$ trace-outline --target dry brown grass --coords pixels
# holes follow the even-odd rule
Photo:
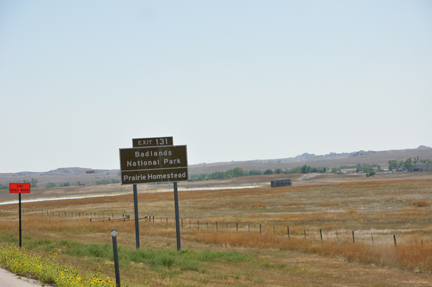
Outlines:
[[[428,202],[424,200],[418,200],[416,201],[410,203],[410,204],[417,207],[425,207],[430,206],[430,202]]]
[[[351,262],[360,262],[366,264],[371,264],[396,267],[407,269],[418,272],[432,272],[432,244],[423,245],[419,236],[410,236],[406,242],[397,245],[397,247],[390,244],[370,244],[362,242],[358,243],[353,243],[346,240],[342,241],[321,242],[317,240],[309,240],[301,238],[284,238],[270,235],[264,236],[258,234],[236,233],[218,232],[220,233],[206,233],[197,231],[193,233],[193,240],[228,247],[277,248],[284,250],[300,250],[305,252],[328,256],[340,256]]]
[[[282,201],[281,206],[291,207],[289,206],[299,207],[300,205],[300,203],[296,202],[283,202]]]
[[[361,266],[382,266],[413,271],[432,272],[431,254],[432,238],[431,222],[432,214],[432,180],[428,179],[386,180],[374,180],[368,181],[351,182],[334,184],[234,190],[212,190],[179,192],[180,213],[184,224],[181,232],[185,245],[193,248],[228,249],[239,249],[249,252],[261,248],[265,254],[272,250],[298,252],[323,256],[324,260],[338,260],[353,261],[366,264]],[[23,227],[29,235],[59,239],[72,238],[85,242],[93,242],[97,239],[110,242],[106,235],[113,229],[124,235],[129,246],[134,246],[134,221],[103,221],[90,222],[90,216],[77,218],[40,215],[36,211],[24,215]],[[165,243],[173,242],[175,236],[173,196],[171,192],[139,194],[140,217],[147,215],[157,216],[154,223],[147,220],[140,221],[140,235],[155,248],[163,248]],[[129,195],[50,202],[24,203],[23,208],[54,212],[97,213],[97,219],[101,218],[102,213],[114,213],[116,218],[122,214],[133,214],[133,192]],[[16,205],[0,207],[5,210],[0,219],[0,230],[16,232],[17,220]],[[321,285],[332,285],[336,277],[330,275]],[[276,274],[262,271],[267,281]],[[283,275],[274,285],[284,285]],[[284,259],[271,259],[278,264],[284,264]],[[393,242],[393,234],[397,235],[397,248]],[[352,230],[355,230],[355,244],[352,243]],[[348,286],[350,282],[345,281],[337,284]],[[320,239],[320,228],[323,232],[323,243]],[[287,236],[287,225],[290,231],[290,240]],[[376,271],[377,283],[381,279]],[[261,272],[254,266],[254,273]],[[219,232],[215,232],[218,221]],[[262,234],[258,233],[260,223]],[[239,231],[235,230],[237,222]]]
[[[333,207],[341,205],[337,202],[322,202],[324,203],[320,203],[316,206],[321,207]]]

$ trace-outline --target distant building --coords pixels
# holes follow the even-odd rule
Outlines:
[[[392,171],[393,172],[405,172],[408,171],[404,168],[406,167],[400,166],[393,166]]]
[[[419,171],[432,171],[432,164],[430,163],[414,163],[412,164],[413,170],[414,172]]]

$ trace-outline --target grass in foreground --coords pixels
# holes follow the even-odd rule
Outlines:
[[[114,269],[113,262],[113,250],[111,244],[91,243],[86,244],[75,241],[65,240],[34,239],[26,236],[26,253],[15,247],[16,237],[8,235],[1,235],[0,240],[7,243],[5,247],[0,249],[0,264],[5,268],[19,275],[25,276],[29,274],[43,282],[53,284],[57,286],[115,286],[110,278],[101,274],[113,274]],[[255,257],[251,254],[234,251],[224,251],[185,249],[178,251],[170,249],[137,249],[119,246],[119,259],[121,276],[130,279],[121,279],[122,286],[148,286],[146,278],[153,277],[153,281],[162,280],[174,281],[185,273],[194,274],[198,277],[203,275],[208,277],[213,263],[219,263],[229,265],[234,265],[240,263],[255,262]],[[76,268],[58,264],[58,260],[75,264]],[[93,272],[82,276],[84,269],[93,270]],[[38,254],[49,254],[44,256],[30,255],[29,251]]]
[[[82,275],[76,268],[59,264],[56,260],[57,253],[52,253],[50,252],[48,256],[43,257],[26,253],[18,248],[14,245],[11,245],[0,248],[0,265],[4,268],[18,275],[25,276],[31,276],[36,278],[43,283],[54,284],[59,287],[68,286],[80,286],[84,287],[88,286],[111,287],[115,287],[115,283],[109,277],[103,278],[99,277],[99,274],[89,273]]]
[[[422,286],[429,282],[432,270],[432,241],[431,224],[432,206],[431,180],[416,180],[357,182],[319,186],[304,186],[272,189],[260,188],[245,190],[182,192],[180,196],[181,213],[184,220],[182,231],[182,246],[188,248],[182,253],[174,251],[175,231],[172,215],[173,211],[172,194],[140,194],[140,210],[157,217],[155,221],[140,221],[140,231],[143,246],[147,247],[136,253],[133,221],[90,221],[88,217],[77,218],[50,216],[34,213],[25,214],[23,225],[26,235],[24,247],[39,254],[58,253],[57,261],[74,265],[81,272],[98,268],[104,275],[113,277],[112,250],[109,233],[114,228],[121,234],[120,260],[122,276],[138,286],[146,285],[145,277],[152,286],[217,286],[285,285],[290,279],[289,286],[308,286],[329,285],[354,286],[354,275],[367,269],[373,276],[355,278],[360,286],[371,286],[377,283],[388,286],[401,282],[418,282]],[[31,203],[36,208],[47,208],[57,214],[59,210],[69,211],[74,210],[132,214],[132,198],[128,196],[114,198],[98,198],[88,202],[75,200],[62,202],[52,206],[48,203]],[[17,228],[17,214],[7,211],[0,221],[0,229],[9,232]],[[227,250],[241,249],[243,254],[249,254],[252,259],[232,260],[229,255],[216,253],[222,248]],[[350,235],[354,229],[356,236],[355,245]],[[324,235],[323,243],[319,241],[320,228]],[[397,235],[397,247],[393,243],[393,233]],[[319,261],[324,263],[317,268],[313,265]],[[289,225],[291,238],[286,238]],[[384,279],[383,272],[392,273]],[[349,261],[364,264],[345,264]],[[200,249],[213,250],[207,253]],[[199,219],[201,224],[199,230],[197,224]],[[216,233],[216,222],[220,224]],[[238,221],[239,232],[235,230]],[[297,260],[291,260],[293,253]],[[259,232],[262,223],[262,236]]]

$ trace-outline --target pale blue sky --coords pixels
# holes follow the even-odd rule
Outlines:
[[[0,172],[45,171],[62,167],[119,169],[119,148],[132,147],[132,138],[166,136],[174,136],[174,144],[188,146],[189,163],[281,158],[296,156],[305,152],[319,154],[368,150],[415,148],[420,145],[432,146],[432,1],[67,1],[0,1]]]

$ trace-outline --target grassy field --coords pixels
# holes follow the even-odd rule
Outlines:
[[[173,192],[139,193],[139,217],[151,216],[140,221],[141,250],[135,250],[133,198],[132,194],[118,196],[43,202],[23,204],[23,244],[26,252],[42,256],[57,253],[55,260],[60,264],[73,266],[81,272],[96,272],[101,278],[114,277],[110,231],[115,228],[119,232],[118,238],[122,284],[129,286],[364,286],[432,286],[432,177],[398,179],[393,176],[368,180],[342,181],[324,184],[329,178],[315,179],[297,186],[276,188],[262,187],[242,189],[179,191],[180,215],[182,219],[182,252],[176,252]],[[6,246],[18,243],[17,204],[0,206],[0,242]],[[120,217],[131,214],[131,220],[107,220]]]

